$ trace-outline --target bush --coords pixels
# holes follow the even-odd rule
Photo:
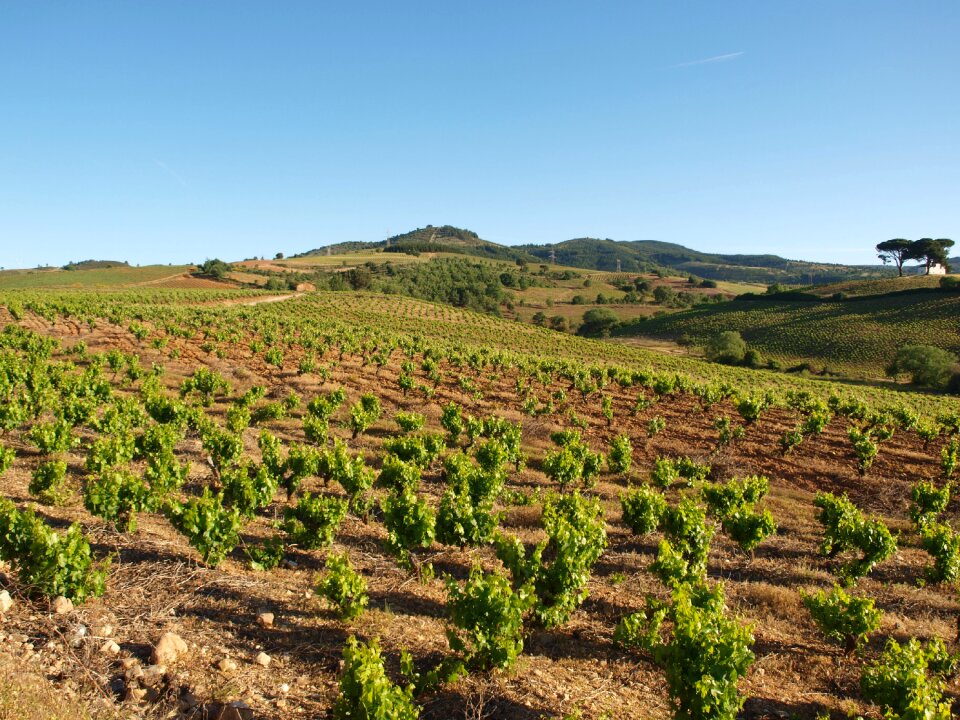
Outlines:
[[[857,550],[861,553],[860,559],[854,559],[839,567],[837,574],[846,585],[869,573],[875,565],[890,557],[897,549],[896,539],[879,519],[865,519],[858,508],[844,495],[838,498],[831,493],[817,493],[813,503],[821,509],[816,518],[825,527],[825,536],[821,546],[821,553],[831,558],[844,551]]]
[[[343,650],[343,667],[339,681],[340,694],[333,709],[333,720],[418,720],[419,708],[412,702],[413,686],[398,687],[387,677],[377,640],[373,640],[367,645],[358,642],[356,637],[350,636]]]
[[[446,632],[452,650],[464,654],[467,663],[479,669],[508,668],[512,666],[523,649],[523,617],[534,601],[532,590],[526,586],[514,591],[506,577],[497,573],[485,573],[478,567],[474,567],[463,587],[451,579],[447,579],[448,597],[447,608],[453,627]]]
[[[395,490],[380,502],[388,535],[388,545],[403,566],[411,566],[411,550],[417,547],[428,547],[433,543],[435,535],[435,515],[429,506],[411,490]]]
[[[705,576],[710,543],[715,531],[714,527],[707,523],[704,511],[691,498],[682,498],[676,507],[667,508],[662,517],[660,526],[667,538],[660,542],[657,558],[651,566],[651,571],[659,577],[664,584],[670,585],[697,580]]]
[[[735,720],[746,698],[740,695],[737,684],[755,660],[751,648],[753,639],[750,629],[727,616],[722,584],[710,588],[703,584],[690,585],[682,584],[674,588],[671,606],[651,604],[650,613],[639,613],[623,618],[616,631],[615,639],[627,646],[638,647],[652,654],[656,662],[664,668],[669,692],[674,704],[676,720]],[[661,625],[666,618],[672,621],[672,632],[667,640],[661,637]]]
[[[51,598],[62,595],[78,603],[91,596],[100,596],[104,591],[110,560],[95,563],[90,546],[79,524],[73,523],[63,535],[49,527],[30,510],[18,511],[11,501],[0,498],[0,558],[13,564],[21,582],[29,588]]]
[[[915,637],[902,646],[893,639],[889,639],[881,658],[864,670],[861,679],[861,688],[865,697],[883,708],[885,718],[892,720],[948,720],[952,717],[950,702],[943,699],[944,682],[938,670],[942,670],[944,665],[953,665],[952,659],[939,639],[932,641],[925,648]]]
[[[54,504],[60,501],[62,493],[62,487],[66,478],[67,464],[63,461],[55,460],[42,463],[34,471],[27,491],[33,496],[45,503]]]
[[[106,470],[99,476],[89,480],[84,489],[84,506],[93,514],[113,523],[119,532],[133,532],[136,528],[136,513],[148,509],[152,506],[150,492],[142,478],[128,471],[122,470]]]
[[[577,329],[577,334],[586,337],[609,337],[612,329],[619,325],[619,320],[614,312],[606,308],[594,308],[584,313],[581,326]]]
[[[654,532],[659,526],[661,519],[667,508],[666,499],[662,493],[648,486],[643,486],[625,495],[621,493],[620,498],[624,523],[636,534],[641,535]]]
[[[350,422],[354,438],[364,432],[380,418],[382,411],[380,402],[376,395],[371,393],[367,393],[362,395],[357,403],[350,407]]]
[[[902,374],[909,374],[913,383],[934,388],[945,388],[949,380],[953,368],[957,361],[957,357],[951,353],[938,347],[926,345],[907,345],[899,349],[896,355],[887,368],[887,374],[891,376]]]
[[[954,583],[960,575],[960,534],[956,533],[949,525],[934,522],[930,522],[921,528],[921,545],[934,559],[934,566],[927,569],[927,577],[930,582],[939,583],[943,582]]]
[[[533,609],[533,619],[546,628],[562,625],[589,594],[585,587],[590,575],[590,570],[606,546],[606,531],[599,501],[582,498],[577,491],[569,495],[548,498],[544,503],[543,522],[548,539],[528,551],[518,539],[498,535],[494,541],[497,556],[511,572],[513,587],[517,590],[531,582],[538,601]]]
[[[216,567],[239,542],[239,531],[242,526],[242,517],[236,508],[227,509],[223,504],[222,494],[212,494],[208,486],[201,496],[182,503],[175,501],[169,503],[165,509],[165,513],[173,526],[187,537],[188,542],[199,552],[206,563]]]
[[[347,501],[341,498],[319,495],[315,496],[308,492],[299,499],[296,507],[285,507],[283,529],[290,537],[291,542],[307,550],[317,549],[331,545],[338,529],[347,512]]]
[[[801,597],[817,626],[827,639],[837,644],[843,645],[848,652],[853,652],[869,634],[879,628],[882,612],[874,608],[874,602],[871,598],[851,596],[837,585],[830,592],[818,591],[816,595],[809,595],[801,591]]]
[[[923,529],[926,525],[936,522],[940,514],[945,511],[950,499],[952,486],[948,483],[938,490],[931,482],[921,480],[913,486],[911,493],[912,502],[909,512],[911,519],[919,529]]]
[[[607,457],[608,465],[611,472],[620,473],[625,473],[629,471],[632,463],[632,445],[628,436],[624,434],[616,437],[610,442],[610,449]]]
[[[355,619],[361,615],[368,604],[367,585],[363,577],[354,570],[349,561],[349,556],[345,552],[341,554],[330,554],[327,558],[325,565],[328,572],[324,578],[320,579],[316,587],[316,592],[330,602],[334,607],[339,617],[344,620]]]
[[[707,359],[711,361],[725,364],[736,365],[743,363],[747,349],[747,345],[738,331],[724,331],[710,338],[704,348]]]
[[[414,432],[419,430],[424,426],[425,418],[422,414],[414,412],[404,412],[400,411],[395,414],[394,419],[401,431],[406,432]]]

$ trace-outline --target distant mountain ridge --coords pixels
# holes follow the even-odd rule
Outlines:
[[[550,244],[503,245],[482,239],[476,232],[449,225],[437,226],[428,225],[381,241],[340,243],[308,251],[295,257],[375,251],[408,253],[441,252],[491,258],[522,263],[548,262],[591,270],[630,272],[634,273],[663,271],[695,275],[707,279],[768,284],[812,285],[864,278],[878,278],[895,274],[893,269],[878,265],[853,266],[792,260],[771,254],[722,254],[702,252],[677,244],[654,240],[621,241],[586,237]]]

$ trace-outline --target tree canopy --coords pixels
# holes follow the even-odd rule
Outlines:
[[[899,277],[903,275],[903,263],[910,260],[920,261],[925,267],[927,275],[932,267],[937,264],[944,265],[949,271],[949,265],[947,257],[947,249],[954,245],[954,241],[946,238],[935,239],[929,238],[923,238],[913,241],[901,238],[896,238],[876,244],[876,249],[878,256],[884,264],[893,263],[897,268]]]

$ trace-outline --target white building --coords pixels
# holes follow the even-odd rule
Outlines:
[[[937,263],[930,266],[929,275],[947,275],[946,269],[943,265]]]

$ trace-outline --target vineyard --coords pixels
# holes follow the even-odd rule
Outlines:
[[[781,301],[742,301],[694,309],[678,314],[655,318],[624,327],[618,333],[625,336],[637,334],[655,338],[686,339],[701,345],[710,337],[724,331],[738,331],[748,343],[764,356],[790,363],[810,361],[837,371],[868,373],[879,377],[900,346],[912,344],[934,345],[955,353],[960,352],[960,329],[957,319],[960,308],[960,294],[935,292],[925,292],[868,296],[841,302]],[[877,282],[878,289],[886,285]]]
[[[0,663],[29,665],[93,717],[278,718],[693,718],[949,718],[958,699],[960,538],[954,483],[960,475],[960,403],[956,398],[845,385],[700,362],[569,335],[440,304],[361,292],[316,292],[278,299],[256,290],[140,289],[0,292],[0,588]],[[694,312],[697,331],[740,329],[752,344],[814,351],[823,332],[856,364],[874,362],[909,324],[884,321],[895,309],[878,305],[804,303],[803,319],[786,303],[756,303],[770,325],[750,338],[751,309],[720,307]],[[949,295],[916,295],[917,333],[955,336],[956,299]]]

